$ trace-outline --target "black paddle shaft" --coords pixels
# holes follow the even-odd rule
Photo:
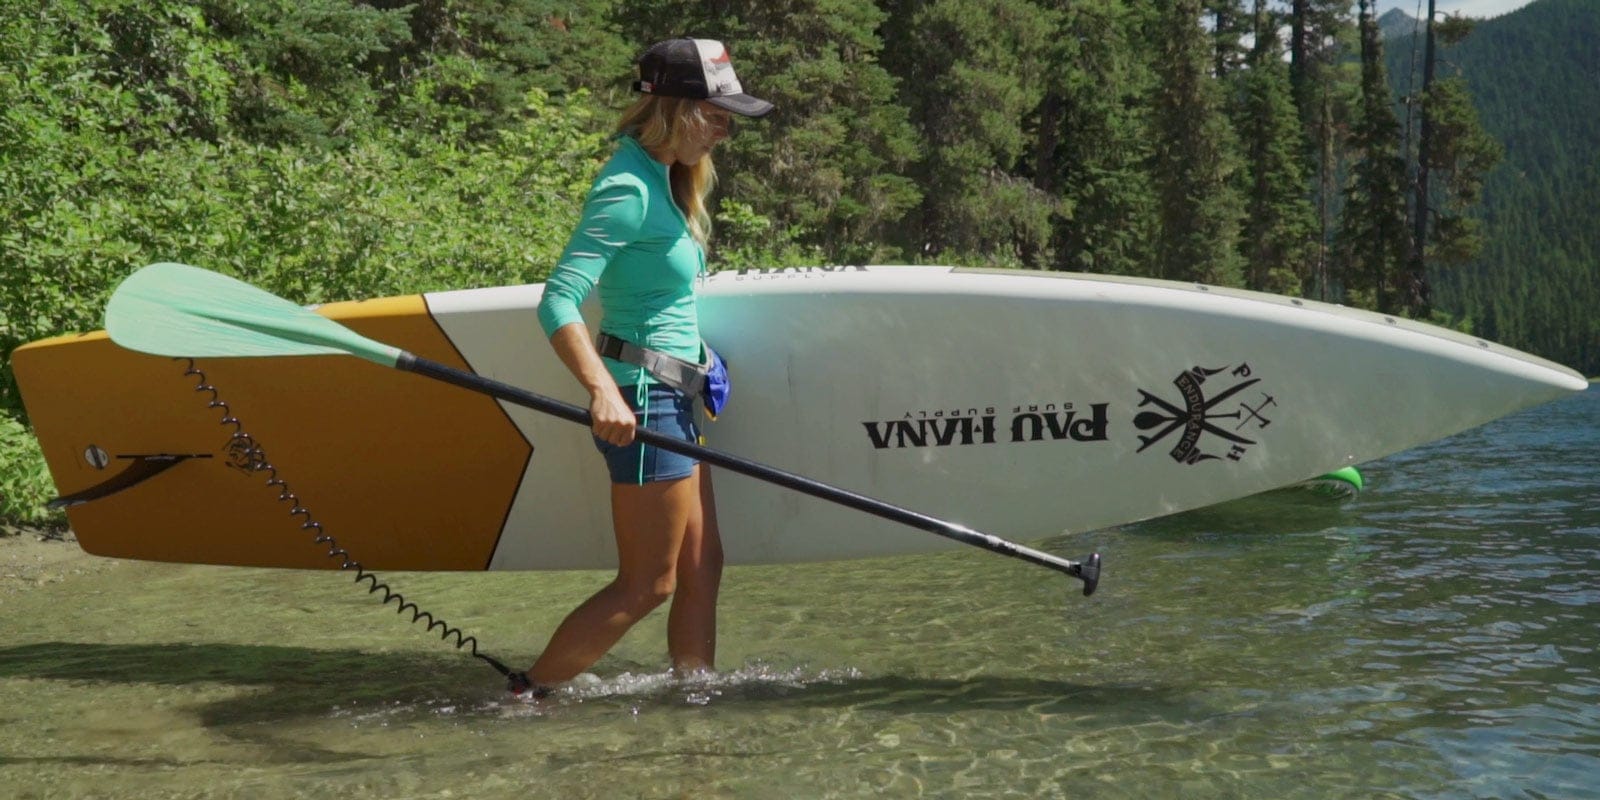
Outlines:
[[[637,438],[650,445],[681,454],[761,480],[999,554],[1009,556],[1070,575],[1084,581],[1084,596],[1092,594],[1098,586],[1101,560],[1099,554],[1093,554],[1084,562],[1075,562],[872,498],[716,450],[640,428],[636,432]],[[588,427],[592,425],[591,414],[580,407],[539,395],[511,385],[435,362],[404,352],[395,364],[399,368],[555,416]]]

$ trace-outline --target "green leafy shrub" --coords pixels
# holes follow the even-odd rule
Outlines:
[[[45,503],[55,495],[52,482],[40,448],[31,431],[12,415],[0,413],[0,522],[47,528],[63,528],[66,524],[64,512],[47,510]]]

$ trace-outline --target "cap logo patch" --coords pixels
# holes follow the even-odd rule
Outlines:
[[[708,96],[714,97],[741,94],[743,90],[734,72],[729,51],[719,42],[712,40],[694,40],[702,58],[703,70],[708,91]]]

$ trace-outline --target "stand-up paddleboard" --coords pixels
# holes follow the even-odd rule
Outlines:
[[[970,527],[1021,540],[1097,528],[1200,507],[1295,483],[1444,436],[1587,387],[1581,376],[1554,363],[1441,329],[1308,301],[1183,284],[1074,275],[919,267],[843,268],[718,273],[702,286],[703,334],[730,362],[735,384],[731,408],[705,429],[709,446]],[[288,483],[296,501],[370,569],[599,569],[614,564],[605,473],[586,430],[569,422],[359,360],[331,356],[183,361],[128,352],[92,333],[26,345],[12,356],[23,395],[57,485],[82,546],[97,554],[184,562],[301,567],[338,566],[305,541],[270,475]],[[319,311],[365,335],[440,362],[580,405],[587,399],[544,341],[534,314],[543,287],[531,285],[329,305]],[[951,546],[942,539],[744,476],[718,471],[715,485],[729,563],[777,563],[910,553]],[[271,471],[239,445],[236,426],[267,456]]]

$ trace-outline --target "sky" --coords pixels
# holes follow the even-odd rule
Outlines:
[[[1502,15],[1526,5],[1533,0],[1435,0],[1436,12],[1459,14],[1471,17],[1485,18]],[[1399,8],[1410,16],[1421,16],[1418,12],[1420,6],[1421,14],[1426,14],[1426,0],[1419,4],[1417,0],[1378,0],[1377,7],[1379,14],[1385,13],[1392,8]]]

